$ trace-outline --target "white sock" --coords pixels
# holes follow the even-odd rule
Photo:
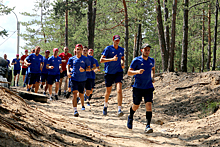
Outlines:
[[[104,102],[104,107],[108,107],[108,102]]]
[[[121,110],[121,106],[118,106],[118,110]]]
[[[77,112],[77,107],[73,107],[75,112],[76,110]]]
[[[55,93],[55,95],[58,95],[58,93]]]
[[[49,95],[51,99],[52,95],[52,94]]]

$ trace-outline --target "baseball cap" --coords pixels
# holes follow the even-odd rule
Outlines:
[[[54,48],[53,51],[53,52],[58,51],[58,48]]]
[[[25,51],[26,52],[28,52],[27,48]]]
[[[46,50],[45,53],[50,53],[50,51],[48,50]]]
[[[75,48],[80,47],[83,49],[83,46],[81,44],[77,44],[75,47]]]
[[[141,48],[142,49],[146,48],[147,47],[151,48],[151,46],[149,44],[145,43],[144,43]]]
[[[120,36],[118,35],[114,35],[113,38],[113,40],[120,40]]]
[[[16,56],[19,56],[19,54],[16,54]]]
[[[92,51],[93,52],[95,51],[93,49],[89,49],[88,52]]]

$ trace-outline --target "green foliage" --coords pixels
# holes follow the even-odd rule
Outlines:
[[[6,30],[5,29],[1,31],[0,32],[0,36],[2,37],[6,36],[7,38],[8,35]]]
[[[202,114],[198,116],[201,118],[206,117],[216,112],[220,107],[220,102],[207,101],[206,103],[203,103],[200,105],[202,113],[200,113]]]

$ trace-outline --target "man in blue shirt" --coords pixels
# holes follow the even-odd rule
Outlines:
[[[43,90],[43,84],[44,86],[46,81],[46,87],[45,85],[44,93],[42,94],[46,95],[46,92],[48,88],[48,79],[47,81],[48,75],[48,68],[47,70],[46,66],[48,62],[48,60],[50,53],[50,51],[48,50],[45,51],[45,56],[43,58],[44,65],[41,72],[41,87]]]
[[[24,61],[24,62],[28,67],[28,86],[27,91],[30,91],[30,89],[33,83],[34,85],[35,83],[35,93],[37,93],[39,88],[39,84],[40,80],[41,70],[43,67],[43,56],[39,54],[40,52],[40,48],[41,47],[37,46],[35,48],[35,53],[30,54]]]
[[[83,48],[82,55],[83,55],[88,58],[91,64],[90,65],[91,71],[87,71],[86,74],[87,78],[85,87],[86,91],[84,95],[84,99],[85,101],[88,100],[87,105],[88,106],[90,106],[89,99],[90,94],[93,86],[94,84],[93,73],[96,68],[96,66],[94,58],[92,56],[88,56],[88,50],[87,46],[84,46]]]
[[[124,62],[124,50],[123,48],[119,46],[120,41],[120,37],[119,35],[115,35],[114,37],[113,35],[113,45],[107,46],[102,53],[102,55],[100,59],[100,63],[105,63],[104,72],[105,70],[105,77],[104,75],[106,87],[105,98],[103,113],[103,115],[107,115],[108,100],[112,89],[112,84],[115,83],[116,83],[117,90],[118,108],[118,117],[123,116],[124,113],[123,113],[121,109],[122,101],[122,88],[123,72],[123,68],[121,67],[125,66],[120,62]]]
[[[10,60],[7,59],[7,54],[4,54],[4,59],[8,62],[7,66],[8,67],[6,68],[11,67],[10,64]]]
[[[20,86],[18,85],[20,72],[21,68],[20,65],[20,61],[19,54],[16,54],[16,58],[13,59],[11,65],[14,65],[14,87],[15,85],[16,77],[17,79],[17,86]]]
[[[131,108],[130,109],[130,114],[128,117],[127,127],[132,130],[133,122],[133,116],[135,112],[138,108],[142,99],[143,96],[144,98],[146,109],[146,114],[147,124],[145,130],[146,133],[152,133],[154,129],[150,128],[150,124],[152,116],[152,110],[153,94],[154,88],[152,83],[154,82],[155,72],[155,62],[153,58],[149,57],[151,47],[150,45],[146,43],[142,45],[141,49],[142,55],[133,59],[133,60],[128,71],[128,76],[133,76],[134,74],[135,81],[133,87],[133,104]],[[153,72],[153,79],[151,76],[151,72]]]
[[[62,69],[61,64],[62,64],[62,60],[58,55],[58,48],[54,48],[53,50],[53,54],[48,60],[47,66],[48,72],[48,78],[49,90],[50,100],[52,100],[52,86],[55,81],[55,99],[58,100],[58,95],[57,97],[59,88],[60,73],[62,73]]]
[[[79,96],[81,100],[82,108],[82,110],[85,110],[84,103],[84,95],[83,95],[86,82],[87,78],[86,73],[86,71],[91,71],[90,66],[91,63],[90,62],[88,58],[82,55],[83,46],[81,44],[77,44],[75,48],[76,54],[76,55],[72,57],[68,60],[67,67],[67,74],[69,78],[71,78],[70,84],[72,93],[73,93],[73,100],[72,100],[74,111],[74,115],[76,118],[79,114],[77,110],[77,94],[79,91]],[[71,72],[70,70],[71,67]]]

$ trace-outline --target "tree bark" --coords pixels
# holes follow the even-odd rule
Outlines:
[[[205,22],[205,18],[204,14],[205,16],[204,9],[203,7],[203,20],[202,33],[202,65],[201,72],[205,71],[204,70],[204,39],[205,29],[204,20]]]
[[[164,35],[164,31],[162,19],[161,9],[160,0],[155,0],[156,7],[157,17],[157,22],[158,32],[160,47],[161,54],[162,60],[162,64],[163,72],[166,71],[167,71],[168,67],[168,54],[166,50],[166,45]]]
[[[167,4],[167,0],[164,0],[164,17],[165,31],[164,30],[165,34],[165,39],[166,47],[166,51],[168,55],[167,56],[168,60],[167,58],[167,65],[169,60],[170,45],[169,29],[169,26],[167,21],[168,21],[169,14],[168,9],[166,5]]]
[[[174,58],[175,42],[175,35],[176,31],[175,33],[176,25],[176,16],[177,4],[177,0],[173,0],[173,4],[172,17],[171,32],[171,46],[170,50],[169,65],[169,70],[170,72],[174,72]]]
[[[127,9],[126,2],[127,1],[123,0],[124,9],[125,21],[125,40],[124,44],[125,48],[125,54],[124,52],[125,56],[125,59],[124,57],[125,62],[124,60],[125,67],[124,72],[127,73],[128,69],[128,41],[129,37],[128,39],[129,34],[128,29],[128,18]]]
[[[216,0],[216,5],[215,20],[215,25],[214,40],[213,55],[213,59],[212,70],[215,70],[216,60],[216,51],[217,37],[217,33],[218,19],[218,9],[219,5],[218,0]]]
[[[189,0],[184,0],[184,15],[183,30],[183,34],[182,49],[182,54],[181,67],[181,71],[183,72],[187,72],[187,56],[188,40],[188,12],[189,12],[188,8],[189,4]]]
[[[92,30],[93,37],[92,38],[93,45],[92,49],[94,49],[94,44],[95,46],[94,42],[95,32],[95,26],[96,22],[95,24],[96,16],[96,6],[97,0],[94,1],[93,14],[93,19],[92,28],[93,32]]]
[[[138,31],[137,38],[137,42],[135,43],[137,43],[136,47],[136,51],[135,54],[136,52],[135,57],[137,57],[139,55],[140,47],[141,49],[140,44],[142,36],[141,31],[141,23],[139,19]]]
[[[207,71],[211,70],[210,69],[211,55],[211,30],[210,26],[211,22],[211,5],[210,7],[211,3],[209,3],[209,4],[208,8],[209,6],[208,14],[208,54],[207,67]]]
[[[88,45],[88,49],[92,48],[93,50],[94,46],[94,40],[93,25],[93,6],[92,8],[93,4],[93,0],[89,0],[87,1],[88,5],[87,20],[87,31]]]
[[[136,47],[137,43],[136,45],[137,41],[137,35],[136,31],[134,37],[134,41],[133,54],[133,58],[137,57],[136,56]],[[135,27],[136,29],[136,26]]]
[[[66,9],[65,14],[65,46],[68,47],[68,9]],[[66,6],[68,6],[68,0],[66,0]]]

